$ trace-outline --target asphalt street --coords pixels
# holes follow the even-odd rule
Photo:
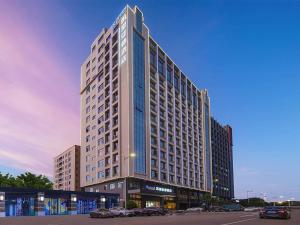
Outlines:
[[[28,217],[12,217],[0,218],[0,225],[101,225],[171,225],[240,225],[300,225],[300,210],[292,210],[292,218],[289,220],[267,219],[259,219],[258,213],[248,212],[232,212],[228,213],[222,212],[219,213],[205,212],[198,214],[173,215],[163,216],[140,217],[99,219],[92,219],[87,215],[61,216]]]

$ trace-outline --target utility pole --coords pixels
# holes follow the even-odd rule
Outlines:
[[[250,203],[249,194],[250,193],[254,191],[251,190],[247,190],[247,195],[248,205],[248,207]]]

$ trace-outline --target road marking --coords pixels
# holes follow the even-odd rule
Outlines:
[[[222,225],[228,225],[240,223],[253,220],[257,219],[255,218],[250,218],[252,219],[247,219],[233,222],[229,223],[221,224]]]
[[[242,215],[238,217],[251,217],[256,215],[254,214],[249,214],[247,215]]]

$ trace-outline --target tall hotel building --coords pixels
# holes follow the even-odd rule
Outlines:
[[[211,131],[212,153],[212,160],[213,182],[213,195],[219,197],[226,199],[234,199],[234,188],[233,165],[233,152],[232,133],[232,129],[229,125],[223,126],[217,122],[214,118],[211,118]]]
[[[167,208],[183,208],[200,205],[203,193],[212,193],[212,186],[210,108],[210,101],[206,90],[199,90],[152,38],[147,27],[144,23],[143,13],[136,7],[132,9],[127,5],[110,28],[104,28],[91,45],[90,53],[81,68],[81,144],[82,148],[81,159],[81,187],[87,191],[120,193],[120,202],[122,206],[129,200],[135,201],[140,207],[163,206]]]

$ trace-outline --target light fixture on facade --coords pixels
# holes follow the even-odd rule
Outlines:
[[[73,202],[77,202],[77,198],[78,197],[74,196],[72,197],[71,198],[72,203]]]
[[[130,157],[132,158],[136,157],[136,153],[132,152],[131,154],[130,152]]]
[[[106,198],[105,197],[101,197],[100,201],[101,199],[101,202],[105,202],[106,200]]]
[[[44,201],[44,196],[39,196],[39,201]]]
[[[5,198],[3,194],[0,194],[0,201],[4,201]]]

